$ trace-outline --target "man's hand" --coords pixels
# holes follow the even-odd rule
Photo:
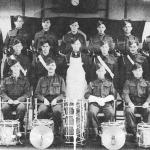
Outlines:
[[[150,107],[149,103],[147,102],[146,101],[143,105],[143,108],[146,108]]]
[[[134,112],[135,105],[134,107],[134,105],[131,101],[128,105],[132,110]]]
[[[49,101],[45,98],[44,99],[44,104],[48,106],[49,105],[50,105]]]
[[[8,104],[14,104],[14,101],[11,99],[9,99],[8,102]]]
[[[18,105],[20,103],[19,100],[14,100],[13,104],[16,105]]]

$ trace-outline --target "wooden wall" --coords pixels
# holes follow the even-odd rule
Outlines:
[[[98,8],[99,10],[95,13],[68,13],[54,13],[51,8],[53,8],[52,0],[0,0],[0,28],[1,28],[3,32],[3,36],[5,37],[7,31],[11,28],[10,21],[10,16],[18,15],[24,15],[30,17],[42,18],[41,17],[41,15],[48,17],[69,17],[90,18],[105,18],[121,20],[125,17],[125,1],[127,2],[126,10],[127,10],[126,14],[127,18],[129,18],[133,20],[143,20],[150,21],[150,0],[149,2],[145,2],[145,0],[103,0],[98,0]],[[106,4],[109,1],[109,5]]]

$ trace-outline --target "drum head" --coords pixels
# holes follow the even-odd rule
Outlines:
[[[52,129],[46,126],[42,125],[41,125],[39,126],[38,126],[32,129],[30,135],[30,141],[33,146],[38,149],[45,149],[49,147],[53,142],[54,138],[54,135]]]
[[[102,134],[101,136],[102,142],[102,143],[107,149],[112,150],[118,150],[124,145],[125,141],[125,133],[121,128],[117,127],[112,127],[105,129]]]

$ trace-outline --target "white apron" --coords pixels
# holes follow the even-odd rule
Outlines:
[[[85,77],[85,72],[82,65],[83,65],[81,57],[81,54],[79,58],[76,58],[70,57],[70,62],[69,67],[67,71],[66,82],[66,96],[69,101],[74,102],[79,99],[83,99],[84,97],[85,92],[87,87],[87,83]]]

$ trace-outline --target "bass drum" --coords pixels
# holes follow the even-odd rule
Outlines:
[[[101,137],[102,143],[107,149],[112,150],[119,150],[125,143],[126,138],[126,134],[125,129],[124,122],[104,122],[106,123],[102,123],[101,126],[102,132]]]
[[[38,149],[45,149],[49,147],[53,142],[54,138],[53,128],[54,124],[52,120],[44,119],[37,119],[33,121],[33,127],[30,133],[30,141],[33,146]]]

